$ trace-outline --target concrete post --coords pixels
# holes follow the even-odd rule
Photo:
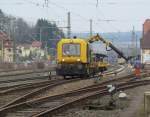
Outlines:
[[[70,12],[68,12],[68,29],[67,34],[68,38],[71,38],[71,23]]]
[[[90,37],[92,37],[92,31],[93,33],[92,27],[93,29],[93,23],[92,25],[93,22],[91,18],[90,21]]]
[[[145,117],[150,117],[150,92],[145,92],[144,95],[144,109]]]

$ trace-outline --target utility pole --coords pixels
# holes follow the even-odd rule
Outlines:
[[[1,39],[1,57],[2,63],[4,60],[4,50],[3,43],[3,39]],[[0,19],[0,31],[2,31],[2,21],[1,20],[3,19]]]
[[[138,54],[138,50],[137,39],[137,35],[135,35],[136,43],[136,57]]]
[[[132,54],[134,57],[136,53],[135,52],[135,30],[133,25],[132,36],[132,45],[131,43],[132,49]]]
[[[92,24],[93,22],[91,18],[90,20],[90,37],[92,37],[92,31],[93,33],[92,29],[93,25]]]
[[[68,24],[67,28],[68,26],[68,30],[67,34],[68,38],[71,38],[71,27],[70,16],[70,12],[68,12]]]
[[[16,25],[15,21],[10,22],[13,24],[11,24],[12,26],[13,31],[12,33],[13,35],[12,34],[13,42],[13,62],[16,62],[16,41],[15,37],[16,29]]]
[[[46,60],[47,60],[48,53],[48,49],[47,42],[46,40],[45,50]]]
[[[127,46],[127,57],[131,56],[129,54],[129,43]]]
[[[40,27],[40,43],[42,40],[42,27]]]
[[[1,51],[2,59],[1,57],[3,63],[4,61],[4,42],[2,38],[1,43]]]

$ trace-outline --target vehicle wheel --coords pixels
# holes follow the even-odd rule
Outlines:
[[[88,78],[90,77],[90,71],[91,70],[87,69],[87,74],[84,76]]]
[[[65,80],[66,78],[66,76],[62,76],[64,77]]]

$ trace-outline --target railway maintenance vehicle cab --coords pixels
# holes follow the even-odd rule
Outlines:
[[[58,75],[64,76],[64,79],[67,76],[87,76],[91,74],[89,73],[93,73],[94,74],[98,69],[95,62],[93,57],[92,54],[89,43],[86,40],[77,38],[75,39],[62,39],[58,42],[57,47],[57,66],[56,71]]]

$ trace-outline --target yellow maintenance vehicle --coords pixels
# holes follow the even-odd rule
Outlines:
[[[124,56],[122,52],[121,52],[116,48],[109,42],[104,39],[98,35],[96,35],[87,40],[78,38],[72,39],[62,39],[58,42],[57,47],[57,66],[56,71],[57,75],[64,76],[65,79],[67,75],[68,76],[79,76],[83,77],[87,76],[94,75],[99,72],[102,72],[106,70],[109,64],[101,60],[97,60],[96,56],[94,54],[91,49],[90,44],[91,43],[97,41],[101,41],[114,50],[122,57],[126,60],[128,59],[125,57]]]

